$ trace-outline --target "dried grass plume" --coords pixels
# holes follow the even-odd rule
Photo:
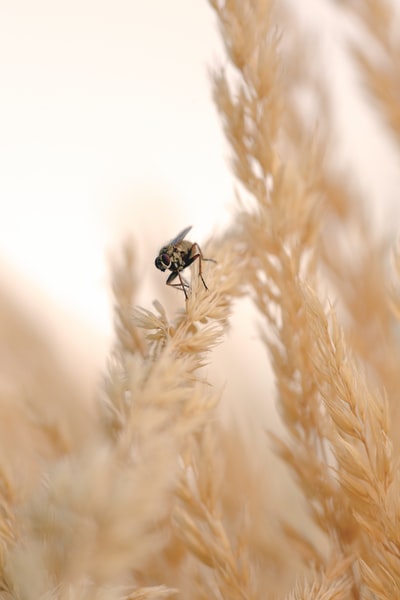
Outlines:
[[[231,162],[237,188],[233,226],[202,248],[216,263],[203,262],[207,291],[198,276],[198,261],[191,266],[191,288],[186,302],[182,293],[169,289],[179,307],[171,317],[157,299],[152,308],[136,306],[135,253],[127,243],[112,268],[115,305],[115,342],[94,406],[90,407],[39,334],[17,326],[22,319],[4,300],[0,314],[3,374],[0,383],[0,599],[5,600],[143,600],[167,598],[198,599],[374,600],[400,598],[399,376],[400,254],[398,247],[392,251],[392,271],[387,268],[392,239],[379,239],[367,217],[364,199],[345,172],[331,163],[334,117],[324,82],[304,64],[307,51],[289,13],[270,0],[210,0],[226,51],[226,61],[212,71],[213,95],[231,151]],[[243,437],[234,423],[221,420],[219,405],[224,392],[208,378],[214,347],[224,343],[236,305],[243,297],[250,300],[265,349],[265,365],[272,365],[281,430],[263,432],[261,445],[255,432]],[[363,47],[348,50],[374,99],[377,112],[398,144],[400,128],[398,95],[400,76],[399,25],[388,1],[348,2],[345,9],[379,48],[379,61]],[[296,93],[301,88],[315,95],[316,119],[304,119]],[[289,495],[282,504],[276,501],[279,486]],[[244,348],[241,365],[245,378],[248,358]],[[279,457],[278,468],[271,468],[270,452]]]

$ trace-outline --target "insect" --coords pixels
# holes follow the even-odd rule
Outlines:
[[[187,289],[190,285],[181,277],[181,271],[193,263],[197,259],[199,259],[199,275],[202,281],[204,288],[208,290],[207,286],[202,275],[202,260],[207,261],[216,262],[215,260],[204,257],[199,245],[184,239],[192,227],[190,226],[183,230],[173,239],[160,249],[159,253],[155,260],[155,266],[162,271],[170,270],[171,272],[166,281],[167,285],[183,290],[186,299],[188,299]],[[172,283],[178,277],[180,283]]]

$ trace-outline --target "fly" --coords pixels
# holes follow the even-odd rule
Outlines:
[[[182,278],[181,273],[185,268],[189,266],[197,259],[199,259],[199,275],[204,286],[204,288],[208,290],[207,286],[202,275],[202,260],[207,261],[216,262],[215,260],[204,257],[199,245],[184,239],[193,226],[189,226],[182,231],[173,239],[160,249],[159,253],[155,260],[155,266],[162,271],[171,270],[165,284],[183,290],[186,299],[188,299],[187,289],[189,288],[189,284]],[[178,276],[179,283],[173,283]]]

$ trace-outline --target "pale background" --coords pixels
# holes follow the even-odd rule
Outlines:
[[[3,282],[29,309],[76,358],[97,366],[103,364],[112,336],[112,302],[109,291],[109,257],[118,250],[122,238],[133,235],[138,252],[138,270],[142,284],[139,302],[150,309],[152,300],[164,293],[164,276],[153,267],[158,248],[186,225],[193,225],[197,242],[228,224],[232,214],[234,184],[229,169],[229,154],[212,101],[208,70],[223,57],[214,16],[206,1],[166,0],[21,0],[13,2],[0,1],[0,260]],[[325,59],[325,72],[334,89],[342,152],[350,168],[355,168],[360,184],[371,202],[371,215],[382,228],[398,209],[399,171],[391,140],[371,117],[372,111],[364,110],[355,91],[356,77],[343,53],[343,40],[356,30],[350,20],[334,17],[329,2],[305,0],[293,4],[307,33],[307,42],[319,49],[314,55]],[[243,343],[248,343],[259,351],[254,317],[246,321],[247,307],[240,308],[226,354],[233,376],[243,356]],[[250,385],[257,385],[257,371],[266,358],[256,352],[246,381],[227,384],[248,394]],[[167,291],[177,306],[182,299],[172,289]]]

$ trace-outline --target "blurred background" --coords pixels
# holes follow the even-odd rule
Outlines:
[[[147,2],[75,0],[64,2],[22,0],[15,3],[1,2],[0,39],[0,254],[3,277],[31,306],[39,304],[48,320],[52,307],[61,311],[61,320],[82,325],[90,337],[95,335],[100,355],[107,350],[112,329],[111,300],[109,290],[109,257],[117,252],[123,239],[133,235],[138,253],[138,271],[147,302],[152,299],[150,291],[162,275],[154,269],[154,259],[161,245],[190,223],[199,241],[228,219],[233,186],[226,163],[226,152],[208,82],[208,68],[220,53],[212,12],[206,3],[153,0]]]
[[[212,101],[208,70],[225,61],[213,12],[206,2],[179,0],[67,0],[19,0],[12,2],[0,1],[0,258],[3,293],[30,315],[70,357],[71,365],[80,364],[96,378],[97,369],[104,363],[112,338],[112,299],[109,286],[109,258],[116,255],[124,238],[133,237],[137,251],[137,272],[141,283],[138,302],[150,309],[153,298],[166,299],[172,310],[182,306],[181,297],[163,284],[166,277],[154,268],[154,259],[161,245],[188,224],[194,226],[192,239],[201,242],[230,223],[234,205],[234,181],[229,170],[229,151]],[[354,22],[336,10],[333,2],[317,0],[286,3],[299,23],[305,40],[313,50],[313,60],[320,61],[337,109],[338,155],[354,173],[379,228],[397,227],[399,178],[398,161],[392,142],[366,102],[356,73],[346,54],[346,43],[360,35]],[[243,341],[260,349],[254,315],[247,319],[247,306],[239,308],[226,354],[233,375],[235,360],[240,365]],[[248,393],[251,372],[244,382],[229,384]],[[265,362],[264,353],[253,360],[254,375]]]

